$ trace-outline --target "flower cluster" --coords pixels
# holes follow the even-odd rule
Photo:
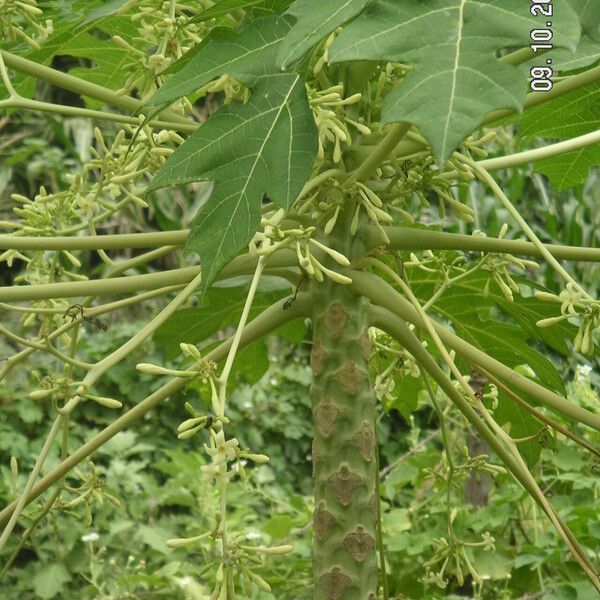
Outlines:
[[[342,156],[342,143],[349,147],[352,142],[351,134],[348,128],[348,124],[352,125],[359,133],[370,136],[371,130],[364,123],[350,118],[345,111],[345,107],[360,102],[362,94],[356,93],[344,99],[343,95],[344,89],[342,84],[338,84],[319,91],[307,85],[307,92],[309,100],[309,104],[312,109],[318,134],[318,149],[317,156],[318,160],[324,160],[326,147],[333,143],[332,162],[338,165]]]
[[[183,138],[174,132],[165,130],[155,133],[148,127],[142,127],[134,141],[135,132],[132,128],[126,127],[119,131],[113,143],[108,146],[100,130],[95,128],[96,148],[90,148],[94,157],[83,166],[82,172],[71,177],[71,185],[67,190],[51,194],[43,186],[33,200],[18,194],[13,194],[11,198],[23,206],[12,209],[22,219],[18,230],[25,235],[61,235],[84,227],[89,218],[96,220],[99,212],[103,218],[132,201],[143,208],[148,206],[141,196],[144,188],[144,179],[155,174],[174,150],[173,146],[183,142]],[[82,227],[77,227],[76,222],[84,222]],[[113,200],[121,201],[117,206]]]
[[[295,250],[300,266],[308,276],[315,279],[319,282],[323,282],[325,276],[338,283],[345,284],[351,283],[351,279],[335,271],[324,266],[320,260],[313,254],[311,246],[323,252],[342,266],[347,266],[351,263],[343,254],[325,245],[312,237],[316,227],[300,227],[285,229],[281,226],[285,213],[283,209],[279,209],[272,216],[263,218],[261,224],[263,230],[256,233],[249,245],[249,252],[254,255],[267,256],[278,250],[291,247]]]
[[[137,29],[137,35],[132,38],[130,42],[119,36],[113,36],[113,42],[131,53],[131,62],[125,65],[124,69],[131,73],[117,93],[129,94],[136,89],[141,99],[145,99],[155,92],[164,82],[163,72],[174,62],[190,49],[199,43],[209,30],[206,23],[192,23],[192,17],[213,3],[205,1],[190,3],[168,0],[142,0],[135,3],[135,8],[130,17],[133,24]],[[189,102],[184,98],[173,105],[173,109],[183,112],[191,108]]]
[[[66,510],[70,511],[84,503],[84,510],[83,521],[88,527],[92,524],[93,516],[93,506],[103,507],[105,499],[115,508],[120,508],[122,503],[114,496],[106,491],[104,482],[97,470],[94,464],[90,461],[88,464],[88,470],[87,474],[82,473],[78,468],[74,469],[73,473],[80,483],[77,487],[65,484],[65,492],[75,495],[74,499],[68,501],[60,500],[57,506],[59,510]],[[91,537],[88,541],[94,541]]]
[[[36,0],[0,0],[0,38],[5,43],[9,42],[22,41],[36,50],[40,48],[39,44],[44,42],[53,31],[53,25],[51,20],[47,19],[43,25],[38,21],[44,12],[38,7]]]
[[[594,334],[600,327],[600,301],[589,298],[579,286],[572,282],[567,282],[566,287],[558,295],[546,292],[538,291],[533,295],[539,299],[560,303],[561,315],[540,320],[536,324],[540,327],[547,327],[573,317],[579,317],[579,327],[574,342],[574,350],[585,355],[592,355],[595,347]]]
[[[391,362],[375,376],[374,391],[378,400],[383,403],[389,403],[396,399],[395,389],[397,377],[411,377],[418,378],[421,374],[420,368],[413,356],[396,342],[386,333],[372,326],[369,330],[369,336],[371,344],[375,351],[374,356],[386,357],[389,355],[393,356]],[[427,342],[423,341],[422,344],[426,348]],[[414,329],[414,325],[410,324],[409,328]]]
[[[490,274],[487,280],[483,291],[484,297],[488,298],[490,284],[492,280],[498,285],[502,293],[507,300],[513,301],[513,294],[519,294],[520,290],[517,284],[511,276],[508,270],[512,267],[517,267],[525,271],[528,269],[538,270],[539,266],[535,261],[519,258],[507,253],[486,253],[481,263],[481,269]],[[508,230],[508,226],[505,222],[501,228],[498,235],[498,239],[502,239]],[[478,230],[474,230],[473,236],[486,238],[486,234]]]
[[[462,563],[466,566],[468,571],[476,584],[480,586],[483,580],[473,564],[466,550],[467,547],[479,547],[486,551],[495,551],[495,540],[487,530],[482,535],[483,542],[460,542],[450,543],[443,537],[434,540],[435,549],[433,557],[423,565],[426,567],[426,574],[423,580],[424,584],[433,584],[442,589],[447,587],[449,580],[443,576],[449,568],[453,569],[457,582],[461,587],[464,583],[464,576],[462,568]],[[436,572],[431,571],[431,567],[439,564],[439,568]],[[454,509],[453,516],[456,517],[456,509]]]

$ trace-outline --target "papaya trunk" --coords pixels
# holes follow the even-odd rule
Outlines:
[[[327,280],[315,286],[313,321],[314,332],[311,365],[314,377],[311,393],[314,429],[312,458],[315,501],[313,551],[315,600],[376,600],[377,584],[376,523],[378,501],[375,484],[377,475],[375,420],[375,398],[368,374],[369,343],[366,299],[355,294],[345,286]],[[351,235],[344,243],[335,245],[337,249],[350,256]]]

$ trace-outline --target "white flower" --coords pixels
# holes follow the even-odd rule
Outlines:
[[[204,445],[205,450],[212,459],[212,465],[218,465],[223,464],[235,458],[236,453],[235,448],[240,444],[236,438],[231,438],[230,440],[226,440],[222,430],[212,436],[210,447]]]
[[[81,537],[81,541],[86,542],[93,542],[98,540],[99,538],[99,534],[95,532],[91,532],[86,534]]]
[[[579,374],[585,377],[589,375],[592,371],[592,367],[588,365],[580,365],[578,366]]]

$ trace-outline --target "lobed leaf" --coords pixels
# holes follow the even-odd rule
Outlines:
[[[202,87],[220,75],[226,74],[249,86],[253,85],[258,77],[276,73],[275,57],[279,44],[289,30],[289,22],[284,18],[272,15],[260,19],[247,25],[240,32],[227,28],[219,28],[212,30],[205,40],[180,59],[183,65],[146,103],[152,106],[160,106],[165,105]],[[169,71],[177,70],[177,63],[169,67]]]
[[[306,52],[322,39],[327,36],[338,27],[359,14],[367,4],[368,0],[298,0],[288,9],[287,13],[296,19],[294,26],[281,44],[277,57],[277,66],[283,70],[287,69],[290,65],[302,58]]]
[[[399,86],[385,98],[382,111],[382,123],[407,121],[416,125],[429,141],[440,164],[444,163],[456,147],[477,127],[488,112],[502,107],[521,111],[527,90],[525,74],[519,77],[519,68],[499,61],[495,56],[499,49],[529,46],[531,29],[539,26],[539,20],[533,17],[521,0],[408,0],[399,3],[388,0],[374,0],[362,14],[345,28],[331,48],[329,56],[331,62],[366,60],[401,62],[410,64],[411,70]],[[580,35],[579,20],[576,13],[565,5],[553,18],[554,46],[575,49]]]
[[[215,185],[211,197],[193,220],[186,248],[200,254],[204,276],[203,287],[209,286],[220,269],[248,243],[258,228],[263,197],[267,196],[282,207],[288,208],[298,195],[310,172],[316,153],[316,130],[303,83],[297,75],[282,74],[259,78],[249,101],[245,105],[233,104],[222,107],[183,144],[169,158],[148,187],[148,192],[162,187],[194,181],[213,181]]]

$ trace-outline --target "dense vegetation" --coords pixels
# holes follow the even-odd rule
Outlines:
[[[295,0],[137,0],[0,0],[0,403],[0,584],[1,598],[257,600],[421,600],[441,598],[591,600],[600,592],[600,362],[595,344],[600,326],[599,226],[600,9],[583,0],[526,3],[519,0]],[[537,37],[550,30],[553,44],[534,52]]]

